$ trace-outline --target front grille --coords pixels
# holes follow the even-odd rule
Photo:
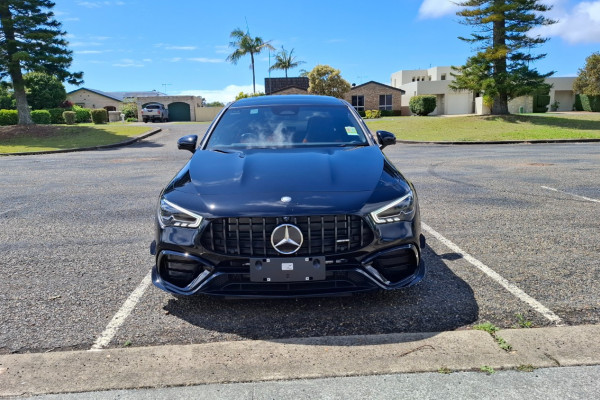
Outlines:
[[[202,246],[211,251],[220,254],[247,257],[279,257],[283,256],[272,247],[271,240],[271,235],[274,229],[281,224],[287,223],[295,225],[301,230],[303,237],[302,247],[292,256],[333,255],[356,250],[365,246],[372,242],[374,236],[372,231],[366,222],[360,216],[352,215],[332,215],[330,216],[311,216],[283,218],[279,217],[259,217],[223,218],[212,220],[204,230],[201,239]]]

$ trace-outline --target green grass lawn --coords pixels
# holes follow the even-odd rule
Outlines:
[[[374,132],[378,130],[386,130],[395,134],[398,139],[420,141],[482,141],[515,140],[564,139],[600,138],[600,113],[583,113],[581,114],[529,114],[498,116],[424,117],[411,116],[407,117],[388,117],[379,119],[365,120],[370,129]]]
[[[97,146],[117,143],[139,135],[157,127],[130,126],[120,123],[101,125],[90,124],[64,125],[37,125],[25,127],[21,126],[8,126],[0,127],[0,153],[34,152]]]

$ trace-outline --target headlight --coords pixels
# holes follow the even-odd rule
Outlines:
[[[165,199],[161,199],[160,202],[158,212],[158,219],[159,223],[162,228],[168,227],[174,227],[197,228],[200,224],[202,220],[202,217],[192,212],[170,202]]]
[[[371,212],[371,216],[375,222],[380,224],[410,220],[413,218],[415,205],[413,192],[409,192],[408,194],[401,198],[392,202],[381,208],[375,211]]]

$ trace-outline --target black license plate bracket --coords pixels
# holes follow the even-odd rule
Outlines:
[[[321,280],[325,280],[326,276],[325,257],[292,257],[288,258],[250,258],[250,280],[253,282],[295,282]]]

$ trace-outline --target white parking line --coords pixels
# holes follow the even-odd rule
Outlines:
[[[426,224],[422,223],[423,229],[444,244],[454,252],[460,255],[468,262],[477,268],[495,281],[519,299],[527,304],[546,318],[557,325],[562,325],[562,321],[560,317],[555,314],[549,309],[546,307],[512,283],[484,264],[466,252]]]
[[[97,339],[89,351],[98,351],[108,346],[111,341],[116,334],[119,328],[130,314],[137,304],[151,282],[151,271],[150,271],[127,299],[109,323],[105,329]]]
[[[545,189],[561,193],[565,194],[584,200],[592,202],[600,203],[600,200],[595,199],[587,197],[574,194],[567,192],[555,188],[544,186],[540,186],[544,189]]]

